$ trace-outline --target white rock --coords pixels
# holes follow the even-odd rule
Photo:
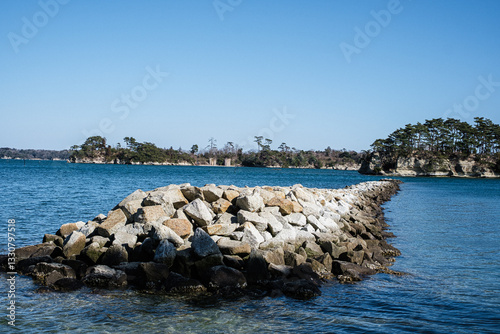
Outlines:
[[[212,224],[212,220],[216,215],[205,205],[203,201],[199,199],[196,199],[190,203],[186,206],[184,210],[186,214],[190,217],[200,226],[206,226]]]
[[[296,226],[304,226],[307,224],[307,220],[305,216],[303,214],[299,213],[293,213],[289,215],[285,217],[285,218],[289,224]]]
[[[273,236],[274,236],[282,230],[283,230],[283,224],[278,221],[273,214],[265,212],[262,212],[258,214],[260,216],[267,221],[269,231],[270,231]]]
[[[241,241],[244,242],[249,243],[252,248],[257,249],[261,243],[265,241],[264,237],[258,231],[253,224],[252,224],[248,222],[243,225],[244,226],[243,231],[243,235]]]
[[[260,209],[264,207],[264,203],[262,198],[259,194],[254,192],[252,195],[245,194],[241,194],[237,199],[236,201],[236,205],[243,210],[249,211],[252,212],[256,212],[260,210]]]

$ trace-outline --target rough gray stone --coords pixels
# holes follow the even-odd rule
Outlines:
[[[196,199],[190,203],[185,207],[184,212],[196,222],[200,226],[206,226],[212,224],[212,221],[215,215],[204,203],[201,199]]]

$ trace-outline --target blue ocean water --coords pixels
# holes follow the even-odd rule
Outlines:
[[[331,282],[322,287],[323,296],[307,301],[299,301],[287,298],[258,298],[244,297],[232,300],[216,298],[195,298],[147,295],[131,291],[114,291],[59,293],[35,293],[37,286],[30,278],[18,277],[16,283],[16,328],[7,325],[7,293],[0,294],[0,332],[54,332],[110,333],[119,332],[217,333],[500,333],[500,179],[402,178],[401,191],[384,205],[387,221],[397,238],[389,240],[402,252],[391,269],[410,273],[402,277],[378,274],[351,286]],[[138,188],[148,190],[173,183],[189,183],[199,186],[209,183],[243,186],[268,185],[288,186],[299,183],[307,187],[336,188],[380,178],[360,175],[356,172],[323,170],[161,166],[87,165],[61,162],[0,160],[0,239],[0,254],[7,250],[7,219],[16,219],[16,243],[18,247],[41,242],[44,233],[54,233],[62,223],[88,220],[100,213],[105,213],[124,197]],[[7,289],[6,275],[0,276],[0,292]]]

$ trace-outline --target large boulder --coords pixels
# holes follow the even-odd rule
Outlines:
[[[251,212],[244,210],[240,210],[237,215],[238,223],[242,226],[245,222],[249,222],[253,224],[259,232],[262,232],[266,230],[268,226],[268,221],[257,213]]]
[[[176,248],[184,244],[184,240],[171,229],[168,227],[164,225],[154,226],[150,234],[150,236],[153,240],[158,242],[163,240],[167,240],[174,244]]]
[[[224,191],[223,198],[233,203],[233,199],[234,201],[240,194],[240,192],[236,190],[232,189],[227,189]]]
[[[240,209],[252,212],[257,212],[263,208],[264,207],[264,203],[262,197],[256,192],[252,193],[254,194],[241,194],[236,200],[236,204]]]
[[[176,255],[176,249],[174,245],[166,239],[163,239],[159,244],[155,252],[154,258],[153,261],[155,262],[164,264],[169,268],[173,265]]]
[[[116,288],[125,287],[127,284],[127,276],[124,271],[113,269],[105,265],[97,265],[88,268],[86,276],[81,280],[84,284],[90,287],[105,288]]]
[[[261,252],[253,249],[247,261],[246,268],[246,276],[248,283],[252,284],[259,283],[266,281],[270,278],[270,274],[268,269],[268,265]]]
[[[248,222],[247,222],[242,225],[243,229],[243,235],[241,241],[249,244],[253,249],[257,249],[261,243],[265,241],[264,237],[263,237],[252,223]]]
[[[103,255],[107,250],[107,248],[102,246],[97,242],[92,242],[82,250],[80,254],[80,258],[87,263],[92,265],[98,263]]]
[[[212,255],[220,255],[222,258],[222,255],[217,245],[211,237],[204,231],[200,228],[197,228],[194,233],[194,235],[192,238],[192,242],[191,246],[195,255],[199,258],[203,258]]]
[[[60,236],[64,239],[68,236],[74,231],[76,231],[83,227],[86,224],[83,222],[79,222],[75,223],[69,223],[61,225],[60,229],[56,232],[56,235]]]
[[[188,204],[188,200],[184,196],[180,189],[175,188],[171,188],[167,190],[156,190],[151,192],[143,201],[142,206],[149,206],[160,205],[173,206],[175,210],[180,208],[187,204]]]
[[[63,247],[63,253],[66,258],[68,258],[72,256],[79,255],[81,251],[85,248],[86,242],[86,238],[84,234],[80,232],[76,231],[74,231],[65,239]]]
[[[70,266],[57,263],[49,263],[41,262],[36,264],[35,269],[33,274],[35,279],[36,279],[45,285],[50,285],[54,283],[58,280],[62,278],[76,278],[76,274],[74,270]]]
[[[206,287],[197,280],[191,278],[187,278],[177,273],[172,272],[168,277],[163,286],[164,286],[165,291],[170,293],[177,294],[194,294],[206,291]]]
[[[221,265],[222,266],[216,266],[209,269],[206,276],[208,283],[209,288],[214,289],[229,288],[246,288],[247,284],[245,276],[239,271],[233,268]]]
[[[143,224],[152,223],[165,218],[170,218],[175,212],[173,206],[169,207],[165,205],[156,205],[152,206],[147,206],[140,208],[137,212],[137,216],[136,221]]]
[[[221,214],[226,212],[231,206],[232,205],[231,202],[227,201],[226,199],[220,198],[219,199],[212,203],[212,208],[215,214]]]
[[[204,226],[212,224],[212,221],[215,215],[204,203],[201,199],[196,199],[190,203],[185,207],[184,212],[196,222],[200,226]]]
[[[294,212],[293,208],[294,210],[293,202],[288,199],[275,197],[266,203],[266,206],[272,207],[274,206],[279,208],[279,212],[283,215],[288,215]]]
[[[223,254],[232,255],[239,255],[244,257],[245,256],[251,253],[251,246],[247,243],[239,241],[228,239],[230,238],[222,238],[217,241],[217,244],[219,248]]]
[[[128,262],[128,253],[126,249],[126,248],[121,245],[117,244],[112,244],[106,251],[102,257],[100,261],[100,263],[105,265],[112,266],[118,265],[123,262]]]
[[[127,217],[121,209],[117,209],[109,212],[107,217],[104,222],[100,224],[97,228],[97,234],[98,234],[104,237],[109,237],[125,225],[127,221]]]
[[[193,234],[193,227],[191,223],[186,219],[177,218],[173,218],[163,222],[163,226],[164,225],[169,228],[182,238],[186,238],[191,235]]]
[[[190,202],[196,200],[194,199],[199,199],[203,200],[204,199],[203,194],[200,188],[193,186],[184,186],[186,187],[181,187],[181,191],[185,198],[190,201]]]
[[[18,248],[15,251],[15,257],[17,261],[18,261],[32,257],[48,256],[55,257],[61,254],[61,248],[51,243],[44,243],[40,244]]]
[[[148,194],[139,189],[129,195],[118,204],[115,208],[115,209],[119,208],[123,208],[126,204],[132,201],[138,201],[138,200],[142,201],[147,195]]]
[[[133,248],[137,241],[137,236],[120,230],[114,234],[114,237],[113,244],[115,244],[123,246],[125,245],[129,247],[129,248]]]
[[[137,281],[139,285],[144,288],[149,287],[159,288],[168,278],[170,273],[169,266],[163,263],[148,262],[138,264],[138,277]]]
[[[215,202],[221,198],[222,198],[223,194],[224,191],[214,185],[207,185],[201,188],[201,190],[205,200],[210,203]]]

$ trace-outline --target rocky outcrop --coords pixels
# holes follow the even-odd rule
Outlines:
[[[188,184],[167,186],[146,192],[138,190],[129,195],[110,211],[107,216],[101,215],[86,223],[65,224],[54,234],[45,234],[44,243],[16,250],[19,271],[58,291],[69,291],[86,286],[90,288],[121,288],[133,286],[140,290],[169,293],[189,293],[210,292],[225,295],[240,294],[253,289],[259,289],[273,295],[283,294],[296,298],[309,298],[319,295],[322,280],[336,277],[342,283],[360,281],[364,276],[378,272],[393,273],[388,268],[399,251],[384,241],[386,234],[381,205],[397,192],[399,181],[383,180],[363,183],[341,189],[313,189],[295,185],[291,187],[263,187],[245,188],[209,185],[199,188]]]
[[[382,157],[378,152],[370,154],[362,163],[358,173],[369,175],[379,175],[405,177],[420,176],[449,177],[476,177],[489,178],[500,177],[500,171],[497,166],[493,162],[477,161],[473,158],[467,159],[447,158],[441,159],[435,158],[401,157],[389,159]]]

